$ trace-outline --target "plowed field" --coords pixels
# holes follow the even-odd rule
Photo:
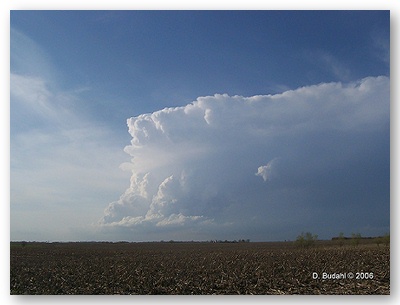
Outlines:
[[[390,294],[390,250],[388,246],[371,244],[354,246],[348,245],[340,246],[329,243],[319,243],[311,248],[298,248],[289,242],[283,243],[48,243],[10,244],[10,294],[213,294]]]

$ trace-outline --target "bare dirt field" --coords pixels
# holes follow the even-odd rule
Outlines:
[[[340,246],[331,241],[322,241],[309,248],[300,248],[290,242],[268,243],[97,243],[10,243],[10,294],[192,294],[201,295],[208,294],[255,294],[259,295],[278,294],[390,294],[390,250],[389,246],[363,242],[358,245],[347,244]]]

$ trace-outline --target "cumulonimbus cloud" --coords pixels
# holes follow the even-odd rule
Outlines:
[[[109,204],[100,223],[107,227],[154,228],[192,226],[200,228],[212,224],[218,224],[247,222],[249,217],[266,212],[271,201],[277,206],[278,190],[286,190],[286,205],[294,189],[304,188],[304,194],[311,194],[313,185],[321,192],[321,177],[328,177],[325,182],[327,191],[338,181],[336,176],[327,174],[345,166],[357,176],[352,160],[362,160],[377,157],[378,152],[369,146],[377,143],[381,134],[387,134],[389,123],[389,80],[386,76],[368,78],[346,84],[338,83],[325,83],[300,88],[273,95],[258,95],[250,97],[220,95],[200,97],[195,101],[183,107],[169,108],[127,119],[129,131],[132,137],[131,144],[124,149],[132,158],[130,163],[122,164],[123,168],[131,170],[130,186],[118,200]],[[365,139],[371,142],[366,144]]]

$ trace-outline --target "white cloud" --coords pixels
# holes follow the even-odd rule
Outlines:
[[[274,207],[281,205],[282,210],[305,204],[311,197],[331,195],[333,186],[341,185],[343,177],[336,177],[346,172],[355,179],[360,178],[358,171],[361,164],[372,169],[377,166],[373,158],[380,158],[379,143],[388,137],[389,115],[389,79],[385,77],[369,77],[353,83],[327,83],[291,90],[275,95],[261,95],[250,97],[219,95],[200,97],[192,103],[182,107],[168,108],[131,118],[127,121],[132,140],[125,150],[132,158],[131,163],[123,166],[132,170],[130,186],[118,200],[109,204],[100,222],[102,226],[128,227],[142,237],[149,231],[156,230],[162,240],[162,228],[169,227],[204,230],[212,224],[216,229],[229,223],[239,228],[249,226],[248,219],[259,219],[259,225],[264,226],[273,221],[274,213],[285,213]],[[260,176],[268,184],[262,183],[256,176]],[[383,146],[383,152],[387,151],[389,147]],[[346,185],[342,191],[349,190]],[[383,155],[384,161],[389,156]]]
[[[274,174],[273,171],[273,165],[276,164],[276,163],[278,159],[276,158],[272,160],[265,165],[258,167],[257,173],[254,175],[262,177],[264,181],[270,180],[272,175]]]

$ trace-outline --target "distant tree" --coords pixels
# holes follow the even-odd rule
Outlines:
[[[359,233],[352,233],[352,242],[354,246],[358,246],[361,240],[361,234]]]
[[[297,236],[295,243],[300,247],[304,248],[305,247],[309,247],[315,244],[316,239],[317,241],[318,235],[314,234],[314,235],[310,232],[305,232],[307,233],[302,232],[299,236]]]
[[[344,238],[344,233],[342,232],[340,232],[338,238],[338,240],[339,246],[343,246],[344,244],[345,236]]]
[[[383,240],[384,244],[387,246],[391,245],[390,244],[390,233],[388,233],[384,235]]]
[[[375,237],[375,242],[379,248],[380,245],[383,241],[383,237],[377,237],[376,239]]]
[[[305,237],[303,232],[301,235],[298,235],[295,242],[297,246],[302,247],[306,246],[305,245]]]

